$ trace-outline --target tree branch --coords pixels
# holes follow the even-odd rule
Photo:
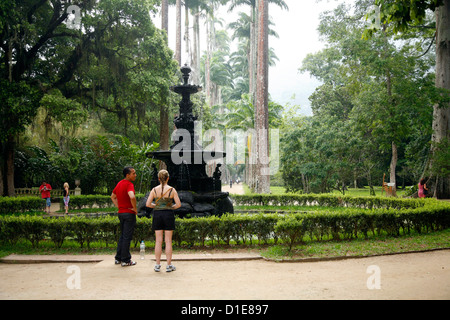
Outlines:
[[[432,46],[433,45],[436,38],[436,32],[429,46],[425,52],[421,55],[415,58],[417,59],[422,57],[427,54],[430,50]]]

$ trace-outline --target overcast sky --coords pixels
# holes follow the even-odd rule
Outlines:
[[[299,69],[303,60],[308,53],[314,53],[319,51],[324,47],[324,43],[319,41],[317,29],[319,22],[319,16],[321,12],[332,9],[336,5],[337,1],[322,1],[318,3],[314,0],[284,0],[289,7],[289,11],[282,10],[278,6],[272,5],[269,8],[269,14],[273,19],[279,38],[271,37],[269,44],[274,50],[279,59],[275,67],[270,68],[269,73],[269,92],[273,100],[283,105],[287,103],[300,106],[299,113],[306,115],[311,115],[310,103],[308,98],[320,84],[315,78],[311,78],[308,73],[299,73]]]
[[[318,2],[314,0],[284,0],[289,7],[289,11],[281,10],[277,5],[270,5],[269,14],[275,24],[274,28],[279,35],[279,39],[271,37],[269,41],[270,47],[274,48],[279,60],[276,66],[269,69],[269,90],[272,100],[283,105],[290,104],[299,106],[298,113],[306,115],[311,115],[310,103],[308,98],[320,84],[316,79],[310,77],[309,73],[298,73],[299,69],[303,60],[308,53],[314,53],[324,48],[325,44],[319,41],[317,29],[319,22],[319,16],[321,12],[332,9],[344,1],[330,0],[323,0]],[[169,10],[169,45],[174,51],[175,47],[175,7],[171,6]],[[228,23],[232,22],[239,10],[247,12],[248,8],[243,6],[231,14],[224,9],[225,14],[220,16]],[[154,21],[157,27],[161,27],[159,17],[154,17]],[[187,61],[183,50],[182,62]],[[205,45],[202,45],[201,50],[205,51]],[[184,23],[182,33],[184,31]],[[201,26],[203,29],[203,21]],[[200,31],[204,33],[204,29]]]

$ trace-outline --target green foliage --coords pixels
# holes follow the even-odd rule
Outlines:
[[[21,133],[25,130],[26,126],[30,124],[37,111],[36,106],[42,95],[37,88],[32,87],[24,81],[15,82],[11,82],[5,79],[0,78],[0,87],[2,88],[0,92],[0,146],[7,141],[8,137],[17,135]]]
[[[389,23],[394,32],[403,32],[408,30],[411,25],[415,25],[423,23],[424,19],[425,19],[427,10],[431,10],[433,11],[444,3],[443,0],[412,0],[408,1],[392,0],[375,0],[374,4],[380,8],[380,19],[382,23]],[[366,29],[363,35],[364,38],[368,38],[374,34],[377,30],[377,27]],[[366,14],[366,19],[369,18],[370,14]]]
[[[66,24],[68,1],[8,1],[0,4],[0,39],[1,43],[0,66],[0,121],[1,177],[11,176],[4,181],[10,183],[14,177],[11,169],[17,140],[21,146],[26,145],[27,140],[48,152],[47,141],[52,138],[62,155],[49,155],[50,160],[58,163],[59,168],[53,167],[52,175],[63,181],[81,172],[70,172],[74,165],[87,163],[72,149],[71,138],[106,132],[123,135],[137,145],[146,145],[159,139],[157,118],[161,105],[169,105],[169,86],[173,84],[177,66],[168,47],[166,35],[153,24],[148,13],[157,11],[158,2],[153,0],[126,0],[76,1],[82,13],[81,30],[69,29]],[[104,167],[108,180],[116,168]],[[1,189],[12,195],[14,186],[10,185]],[[85,179],[89,191],[92,181]],[[31,181],[37,177],[27,177]]]
[[[73,181],[80,179],[83,194],[104,193],[110,194],[117,183],[123,178],[122,171],[124,166],[133,166],[136,170],[138,175],[135,184],[137,193],[141,189],[146,192],[149,188],[151,160],[146,157],[146,153],[157,149],[160,146],[156,143],[139,146],[131,143],[129,139],[121,136],[112,137],[98,136],[90,138],[70,139],[69,150],[62,149],[51,140],[49,146],[51,150],[49,153],[38,147],[30,147],[21,149],[18,153],[16,159],[16,167],[21,169],[17,174],[17,187],[32,186],[38,186],[44,179],[55,188],[62,188],[64,182],[68,182],[71,189],[74,188]]]
[[[432,168],[432,172],[435,176],[442,177],[450,177],[450,138],[443,138],[441,142],[434,145],[435,149],[433,155]]]
[[[73,208],[78,209],[82,209],[83,207],[94,208],[92,207],[97,206],[100,208],[109,208],[113,206],[113,204],[110,196],[102,195],[82,195],[78,196],[70,196],[70,206]],[[61,207],[63,207],[63,199],[61,199]]]
[[[292,249],[293,245],[297,243],[302,240],[305,231],[303,224],[303,219],[299,219],[295,216],[289,216],[284,219],[279,220],[277,224],[275,225],[274,232],[279,235],[279,236],[283,242],[288,244],[289,251]]]
[[[41,211],[44,206],[44,200],[39,197],[16,197],[18,198],[10,197],[0,197],[0,214],[19,213],[23,213],[31,211]]]
[[[260,243],[281,242],[291,248],[296,244],[307,239],[311,241],[338,240],[349,240],[363,237],[367,238],[380,235],[393,236],[442,230],[450,227],[450,208],[449,204],[431,199],[406,202],[397,200],[391,201],[379,201],[378,208],[374,208],[374,202],[364,204],[364,200],[374,200],[371,198],[345,199],[341,202],[339,197],[331,198],[326,197],[308,200],[322,203],[326,202],[336,206],[340,205],[361,207],[359,210],[326,211],[290,214],[226,214],[221,217],[209,217],[185,219],[176,219],[176,228],[174,234],[174,240],[178,245],[201,246],[209,245],[214,246],[233,243],[237,244],[252,245],[256,239]],[[39,246],[39,241],[46,238],[52,239],[56,247],[60,247],[67,238],[74,238],[82,248],[96,241],[103,241],[110,244],[117,243],[119,234],[119,222],[116,216],[86,217],[67,216],[58,218],[31,216],[0,216],[0,241],[14,243],[21,239],[27,240],[35,247]],[[137,222],[133,240],[136,247],[141,240],[155,241],[151,225],[152,219],[140,218]]]
[[[417,208],[424,206],[426,202],[425,202],[420,199],[402,199],[390,197],[356,197],[331,194],[265,194],[261,195],[257,194],[245,195],[233,195],[234,204],[241,206],[255,206],[253,205],[265,206],[269,205],[276,206],[316,206],[339,207],[349,207],[369,209],[382,208],[402,209]]]
[[[354,183],[368,185],[380,184],[384,173],[388,174],[391,159],[398,164],[392,173],[408,184],[417,184],[427,158],[432,130],[433,105],[441,99],[434,83],[434,74],[429,71],[433,68],[434,58],[432,53],[422,54],[427,51],[427,45],[416,35],[411,34],[396,36],[388,29],[384,29],[365,40],[360,36],[367,27],[367,22],[360,18],[367,12],[367,4],[371,1],[358,1],[353,8],[344,4],[322,15],[318,30],[327,43],[327,48],[317,53],[308,55],[304,60],[300,71],[307,71],[323,83],[310,97],[313,116],[309,118],[299,118],[295,124],[290,118],[286,123],[281,141],[281,163],[283,175],[288,190],[295,191],[322,193],[337,189],[344,193],[343,187]],[[391,3],[405,3],[402,1],[384,1]],[[350,10],[354,9],[353,17],[349,17]]]

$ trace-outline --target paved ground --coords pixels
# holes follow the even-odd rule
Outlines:
[[[229,185],[223,185],[222,187],[222,191],[224,192],[228,192],[231,194],[240,194],[238,195],[244,194],[244,190],[243,185],[242,183],[238,184],[233,184],[231,188],[230,187]]]
[[[323,262],[276,263],[262,259],[258,254],[250,252],[227,254],[212,252],[200,254],[174,255],[174,262],[178,270],[171,273],[153,271],[154,261],[149,254],[145,260],[137,260],[137,266],[124,268],[113,264],[113,256],[10,256],[2,259],[4,263],[0,263],[0,300],[17,299],[95,299],[196,300],[331,300],[339,299],[362,300],[388,300],[405,299],[450,300],[450,250],[438,251]],[[234,184],[232,189],[226,186],[222,190],[237,194],[243,194],[243,186]],[[52,213],[60,208],[52,205]]]
[[[113,256],[11,256],[6,259],[14,260],[25,259],[35,263],[25,264],[23,260],[18,264],[0,263],[0,299],[122,299],[177,300],[181,299],[198,300],[257,300],[362,299],[367,300],[390,299],[450,299],[450,250],[323,262],[279,263],[264,260],[254,253],[242,253],[234,254],[212,253],[177,255],[174,260],[177,270],[171,273],[153,271],[154,262],[149,254],[145,260],[137,260],[137,265],[132,267],[122,267],[114,264]],[[48,263],[49,258],[65,262]]]

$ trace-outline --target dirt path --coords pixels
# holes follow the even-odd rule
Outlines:
[[[242,183],[238,184],[233,183],[231,189],[229,185],[223,185],[222,187],[222,191],[224,192],[228,192],[232,195],[235,194],[242,195],[244,194],[244,190],[243,185]]]
[[[376,257],[329,262],[299,263],[277,263],[260,259],[248,261],[206,261],[199,259],[174,261],[178,271],[170,273],[153,271],[154,262],[149,255],[146,260],[137,260],[137,265],[125,268],[114,264],[112,256],[98,257],[101,262],[93,263],[72,262],[68,263],[0,264],[0,299],[99,299],[200,300],[289,300],[334,299],[450,299],[450,250]],[[205,257],[212,256],[206,252]],[[380,290],[375,287],[380,284]]]

